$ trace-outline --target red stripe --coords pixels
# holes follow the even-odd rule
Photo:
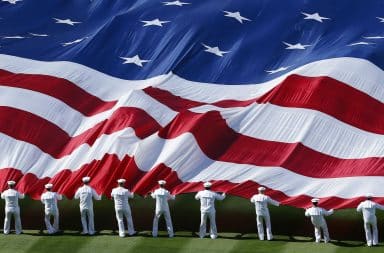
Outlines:
[[[278,166],[308,177],[323,178],[363,176],[384,176],[384,158],[343,159],[334,157],[318,152],[307,147],[300,143],[287,143],[272,141],[262,140],[239,134],[229,127],[219,112],[212,111],[202,114],[185,111],[178,114],[173,121],[164,128],[160,130],[159,135],[161,138],[168,139],[175,138],[184,133],[192,133],[201,149],[210,159],[214,160],[240,164],[249,164],[259,166],[273,167]]]
[[[243,101],[235,100],[224,100],[211,103],[200,102],[187,99],[173,94],[169,91],[153,87],[146,87],[143,91],[148,95],[175,111],[179,112],[203,105],[213,105],[224,108],[237,107],[244,107],[254,103],[258,99],[252,99]]]
[[[16,74],[4,70],[0,70],[0,85],[31,90],[42,93],[60,100],[76,110],[87,116],[91,116],[111,109],[118,101],[112,101],[106,102],[95,96],[88,93],[87,92],[71,82],[65,79],[46,75],[28,74]],[[93,84],[97,86],[102,84]]]
[[[30,143],[38,147],[44,152],[49,154],[55,158],[59,158],[71,154],[76,148],[85,143],[92,146],[97,139],[104,134],[108,135],[131,126],[135,131],[136,136],[140,138],[144,138],[159,130],[160,126],[151,116],[141,109],[129,107],[124,107],[120,108],[113,113],[111,117],[99,123],[90,129],[79,135],[71,138],[66,132],[54,124],[40,117],[28,112],[13,108],[0,106],[0,132],[10,136],[16,139]]]
[[[72,198],[76,190],[81,184],[81,177],[88,175],[92,176],[91,186],[95,188],[98,193],[110,196],[111,189],[115,187],[117,178],[127,178],[126,188],[133,190],[136,194],[145,195],[157,188],[157,180],[163,179],[167,179],[167,187],[173,194],[177,194],[195,192],[202,190],[202,182],[183,182],[178,178],[176,173],[164,165],[160,165],[147,173],[140,171],[132,158],[127,156],[121,162],[115,155],[107,155],[100,161],[94,161],[73,172],[69,170],[62,171],[53,178],[46,178],[40,179],[32,174],[23,175],[19,170],[10,168],[6,169],[0,169],[0,181],[1,191],[6,190],[6,181],[11,179],[17,181],[17,189],[22,192],[26,193],[34,199],[39,199],[44,189],[44,184],[50,182],[54,184],[54,191],[57,191],[69,198]],[[257,193],[257,189],[260,185],[254,182],[248,181],[238,184],[225,181],[213,181],[212,190],[216,191],[225,192],[230,195],[240,196],[249,199],[253,194]],[[285,205],[293,206],[301,208],[305,208],[309,207],[312,196],[303,195],[295,196],[288,196],[282,192],[271,189],[267,189],[266,194]],[[359,197],[347,199],[336,197],[321,198],[320,207],[340,209],[356,207],[366,197]],[[375,198],[374,201],[384,204],[384,198]]]
[[[169,107],[173,110],[181,112],[198,106],[207,105],[213,105],[224,108],[233,107],[243,107],[251,104],[255,102],[260,104],[269,103],[285,107],[303,108],[310,109],[322,112],[350,125],[373,133],[384,134],[384,117],[379,116],[384,114],[384,104],[370,96],[348,85],[329,77],[307,77],[296,75],[291,75],[281,83],[270,91],[260,97],[244,101],[229,100],[225,100],[209,103],[199,102],[181,98],[172,94],[171,92],[152,87],[149,87],[143,90],[150,96]]]
[[[293,75],[286,78],[284,82],[257,100],[260,103],[270,103],[286,107],[294,107],[311,109],[319,111],[332,116],[348,124],[367,131],[380,134],[384,134],[384,117],[380,117],[384,114],[384,104],[370,96],[337,80],[327,77],[305,77]]]
[[[185,111],[178,114],[165,128],[161,129],[160,125],[144,111],[136,108],[121,108],[114,113],[111,118],[100,123],[78,136],[71,138],[63,131],[55,125],[32,114],[12,108],[0,107],[0,123],[0,131],[16,139],[31,143],[55,158],[59,158],[71,154],[76,148],[85,143],[91,145],[103,134],[109,134],[127,127],[132,127],[139,138],[144,138],[158,131],[161,138],[168,139],[175,138],[184,133],[192,133],[201,149],[207,157],[214,160],[240,164],[248,164],[269,167],[282,167],[298,174],[316,178],[323,178],[363,176],[384,176],[384,157],[378,157],[355,159],[343,159],[330,156],[311,149],[300,143],[290,143],[262,140],[240,134],[229,128],[219,112],[213,111],[202,114]]]

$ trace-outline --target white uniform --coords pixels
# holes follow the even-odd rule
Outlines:
[[[263,194],[257,194],[252,197],[250,201],[255,204],[255,208],[257,217],[257,226],[259,238],[260,240],[264,240],[264,233],[263,220],[265,223],[266,227],[267,239],[272,241],[273,237],[271,227],[269,210],[268,208],[268,204],[279,206],[279,202],[278,202]]]
[[[114,198],[116,217],[118,223],[119,233],[120,238],[125,236],[124,220],[124,216],[126,218],[128,229],[128,234],[132,236],[135,232],[132,219],[131,210],[128,201],[129,198],[133,198],[134,194],[132,193],[127,189],[119,186],[119,187],[113,189],[111,195]]]
[[[333,209],[332,209],[328,211],[322,208],[318,207],[310,207],[312,208],[308,208],[305,212],[305,216],[309,216],[311,217],[311,221],[314,226],[315,230],[315,234],[316,242],[320,242],[321,240],[321,230],[323,230],[324,240],[326,243],[330,240],[326,220],[325,222],[324,216],[327,216],[333,214]]]
[[[210,237],[213,239],[217,238],[217,230],[215,218],[215,200],[222,200],[226,197],[225,193],[221,194],[219,194],[209,190],[204,190],[198,192],[195,197],[196,200],[200,200],[201,221],[200,226],[199,233],[199,237],[202,238],[206,235],[206,227],[207,217],[209,217],[210,223]]]
[[[4,234],[9,234],[10,230],[10,224],[12,215],[14,216],[15,222],[15,228],[16,234],[20,234],[22,231],[21,221],[20,216],[20,210],[18,202],[18,199],[22,199],[24,198],[24,194],[20,194],[17,190],[11,189],[7,189],[9,190],[5,190],[1,195],[1,199],[5,199],[5,211],[4,230]]]
[[[62,195],[58,194],[54,192],[47,191],[41,195],[41,201],[45,206],[45,216],[44,220],[47,228],[48,233],[51,234],[56,233],[59,229],[59,211],[57,205],[57,200],[62,200]],[[53,225],[51,224],[50,219],[51,215],[52,217],[53,215],[54,221]]]
[[[155,238],[158,234],[158,221],[161,215],[165,215],[164,216],[166,222],[167,230],[169,237],[173,237],[174,235],[171,217],[168,204],[168,200],[172,199],[172,200],[176,199],[174,195],[171,195],[169,191],[163,188],[160,188],[156,190],[151,194],[152,198],[156,199],[156,207],[155,214],[153,222],[153,229],[152,234]]]
[[[360,203],[357,208],[357,211],[363,213],[364,225],[365,232],[366,236],[367,245],[370,246],[379,244],[378,243],[378,234],[377,223],[376,214],[375,216],[376,209],[384,210],[384,206],[381,205],[374,202],[370,200],[367,200]],[[371,230],[372,227],[372,232]]]
[[[95,233],[94,226],[94,220],[93,203],[93,199],[97,200],[101,200],[101,196],[97,194],[95,190],[91,187],[87,185],[84,185],[78,189],[75,194],[75,199],[80,199],[80,207],[81,219],[83,230],[82,234],[88,234],[92,235]],[[86,216],[88,216],[88,223],[87,225],[87,221]]]

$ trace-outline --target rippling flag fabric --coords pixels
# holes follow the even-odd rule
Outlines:
[[[295,1],[265,0],[103,0],[1,0],[0,5],[0,188],[4,191],[8,179],[17,180],[17,189],[37,199],[48,181],[53,183],[56,190],[71,198],[85,175],[92,176],[91,186],[108,197],[118,178],[126,178],[128,187],[138,194],[145,194],[154,189],[159,179],[167,179],[167,187],[174,193],[194,192],[202,188],[201,182],[212,181],[214,190],[248,198],[256,192],[259,185],[265,186],[269,195],[287,205],[305,208],[312,197],[320,197],[322,206],[337,208],[354,207],[369,191],[379,202],[384,203],[384,115],[384,2],[380,0],[361,1],[355,0],[299,0]]]

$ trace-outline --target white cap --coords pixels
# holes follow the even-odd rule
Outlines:
[[[45,188],[48,189],[49,189],[53,187],[53,184],[49,183],[47,184],[45,184]]]
[[[318,198],[314,198],[310,201],[313,203],[318,203],[320,200]]]
[[[9,185],[14,185],[17,183],[15,181],[11,180],[6,183]]]
[[[90,181],[90,177],[88,176],[84,177],[82,179],[83,184],[84,183],[88,183]]]
[[[158,183],[160,185],[165,185],[166,183],[166,181],[164,180],[159,180]]]
[[[118,179],[117,182],[120,183],[125,183],[127,181],[124,179]]]
[[[373,197],[373,194],[372,193],[368,193],[365,195],[368,199],[369,198]]]
[[[265,187],[261,186],[257,188],[259,189],[257,190],[261,191],[265,191],[267,189]]]
[[[202,185],[205,187],[211,187],[212,185],[212,183],[210,182],[206,182]]]

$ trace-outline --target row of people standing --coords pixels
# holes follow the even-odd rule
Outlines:
[[[202,238],[206,236],[206,230],[207,218],[210,222],[210,231],[209,235],[213,239],[217,238],[215,201],[225,199],[225,193],[220,194],[210,190],[212,184],[206,181],[203,185],[205,189],[199,192],[195,195],[195,199],[200,201],[200,206],[201,218],[199,230],[199,237]],[[126,221],[129,235],[135,234],[131,211],[128,199],[134,197],[134,194],[124,187],[126,179],[117,179],[118,186],[112,190],[111,195],[114,200],[116,216],[120,237],[125,237],[125,231],[124,218]],[[80,201],[80,209],[82,228],[81,234],[87,234],[91,235],[95,234],[94,223],[93,200],[100,200],[101,196],[89,185],[90,177],[82,177],[83,185],[76,192],[74,198]],[[258,187],[259,193],[253,196],[250,201],[255,204],[258,236],[260,240],[264,240],[264,223],[266,227],[265,231],[267,240],[273,240],[269,210],[268,205],[280,206],[278,202],[265,195],[265,187]],[[160,217],[164,216],[169,237],[174,237],[172,221],[168,204],[168,200],[174,200],[175,196],[165,189],[166,181],[160,179],[158,189],[151,193],[151,197],[156,199],[156,207],[154,216],[152,233],[153,237],[157,237],[158,233],[158,222]],[[4,234],[9,234],[11,217],[14,216],[16,234],[22,233],[18,200],[24,198],[24,194],[19,193],[15,188],[16,181],[8,181],[8,189],[1,194],[1,198],[6,200],[5,210],[4,229]],[[377,221],[375,213],[376,209],[384,210],[384,206],[372,201],[372,194],[366,194],[367,199],[358,205],[357,211],[363,213],[364,227],[368,246],[374,246],[378,244],[378,236]],[[46,191],[41,196],[41,202],[45,205],[44,213],[45,211],[44,219],[48,233],[53,234],[59,232],[59,213],[57,201],[62,199],[61,195],[52,191],[53,184],[45,184]],[[319,199],[315,198],[311,200],[313,206],[305,210],[305,216],[310,217],[315,230],[315,240],[317,243],[321,241],[321,231],[323,234],[323,239],[326,244],[330,239],[326,221],[324,217],[333,214],[333,209],[329,210],[324,209],[318,206]],[[50,221],[53,216],[53,225]]]

